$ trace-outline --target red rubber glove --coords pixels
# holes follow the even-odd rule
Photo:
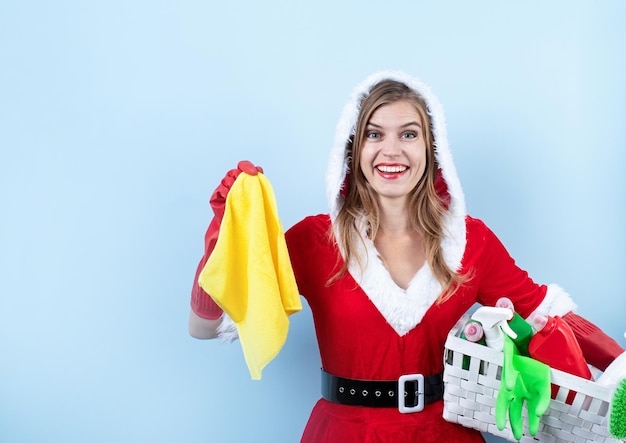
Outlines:
[[[573,312],[569,312],[561,318],[568,324],[573,331],[580,346],[587,363],[603,371],[624,351],[616,341],[607,335],[597,326]]]
[[[255,175],[259,172],[263,173],[262,167],[254,166],[250,161],[240,161],[236,169],[229,170],[213,193],[210,199],[210,205],[213,211],[214,216],[209,225],[205,234],[205,241],[204,254],[198,265],[193,283],[191,295],[191,308],[198,316],[208,319],[219,319],[223,311],[203,289],[198,285],[198,277],[215,247],[219,233],[220,226],[224,215],[226,199],[229,191],[239,175],[244,172],[250,175]]]

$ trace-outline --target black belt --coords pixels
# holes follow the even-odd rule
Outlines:
[[[396,407],[402,412],[420,412],[425,405],[442,399],[444,390],[443,383],[443,373],[429,376],[424,376],[420,374],[403,375],[397,380],[389,381],[367,380],[357,380],[334,376],[322,370],[322,396],[328,401],[345,405],[375,407]],[[399,390],[404,393],[401,397],[397,396]]]

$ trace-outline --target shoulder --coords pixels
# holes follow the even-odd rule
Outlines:
[[[474,218],[470,216],[466,216],[467,241],[465,255],[469,261],[472,256],[474,260],[478,257],[498,257],[502,258],[503,254],[508,255],[505,247],[495,233],[489,228],[485,222],[480,219]]]
[[[470,237],[472,237],[484,235],[489,234],[493,235],[492,231],[488,227],[481,219],[475,218],[467,215],[465,219],[467,235],[469,241]]]
[[[287,236],[292,238],[295,237],[317,235],[321,233],[325,235],[328,233],[331,224],[329,215],[327,214],[309,215],[291,227],[286,233]]]
[[[285,235],[291,262],[301,294],[306,296],[312,293],[311,288],[320,282],[326,282],[330,277],[332,270],[327,267],[336,264],[336,248],[331,236],[331,222],[328,214],[320,214],[306,217],[290,228]]]
[[[487,225],[483,220],[469,216],[466,216],[466,225],[467,247],[470,248],[474,248],[479,247],[480,249],[485,248],[494,243],[498,244],[501,242],[496,235]]]
[[[314,244],[320,245],[328,242],[331,225],[329,214],[319,214],[306,217],[291,227],[285,234],[286,239],[289,250],[300,249],[303,247],[309,247]]]

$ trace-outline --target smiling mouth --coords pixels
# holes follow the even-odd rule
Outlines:
[[[392,166],[386,165],[380,165],[375,167],[377,170],[383,173],[400,173],[405,171],[409,168],[406,166],[396,165]]]

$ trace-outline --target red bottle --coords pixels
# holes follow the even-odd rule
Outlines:
[[[529,318],[529,322],[537,332],[530,341],[528,349],[531,357],[555,369],[572,374],[585,379],[592,379],[592,374],[571,328],[558,316],[552,317],[535,314]],[[572,404],[576,392],[571,391],[567,397],[566,404]],[[552,384],[552,398],[556,397],[558,386]]]

